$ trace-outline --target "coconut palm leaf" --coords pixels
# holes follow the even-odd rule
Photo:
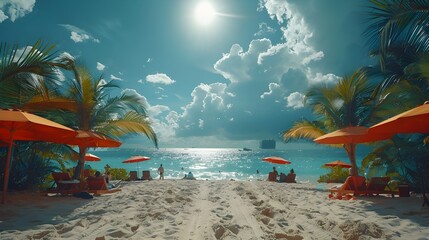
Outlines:
[[[289,142],[292,139],[314,139],[323,135],[327,133],[321,129],[321,125],[320,123],[315,121],[301,120],[302,121],[295,122],[291,128],[286,131],[283,132],[282,136],[285,142]]]

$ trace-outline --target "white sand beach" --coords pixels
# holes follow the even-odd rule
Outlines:
[[[274,183],[263,181],[256,181],[152,180],[154,181],[126,182],[122,187],[122,191],[112,194],[97,196],[89,200],[72,197],[63,197],[59,196],[49,197],[32,194],[13,193],[9,195],[8,203],[0,207],[0,239],[161,239],[339,239],[429,239],[429,207],[421,207],[422,201],[419,197],[402,198],[378,197],[359,197],[355,200],[332,200],[328,198],[327,185]]]

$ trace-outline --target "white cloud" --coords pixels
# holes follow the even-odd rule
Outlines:
[[[169,85],[174,83],[177,81],[172,80],[170,77],[163,73],[156,73],[158,74],[148,75],[146,77],[146,81],[149,82],[159,84]]]
[[[281,91],[281,87],[280,84],[274,83],[270,83],[269,86],[269,90],[268,92],[264,92],[260,97],[262,99],[264,99],[266,97],[274,94],[274,92]]]
[[[73,25],[67,24],[59,24],[59,26],[61,26],[68,30],[71,34],[70,39],[71,39],[76,43],[83,42],[89,40],[90,40],[96,43],[100,43],[99,39],[95,38],[89,33],[88,32]]]
[[[0,23],[9,18],[7,17],[9,16],[6,16],[4,12],[1,10],[0,11]]]
[[[267,23],[263,22],[259,24],[259,31],[253,35],[255,36],[259,36],[257,37],[262,36],[268,34],[272,34],[276,32],[277,31],[273,28],[269,26],[268,25]]]
[[[86,40],[90,39],[90,36],[84,33],[82,34],[78,34],[80,33],[74,32],[72,30],[70,38],[75,42],[77,43],[78,42],[82,42]]]
[[[305,107],[304,106],[304,99],[305,95],[298,92],[294,92],[289,95],[289,96],[285,98],[287,101],[287,107],[292,107],[293,109],[297,109]]]
[[[328,74],[316,73],[314,75],[310,69],[307,72],[307,77],[309,80],[309,85],[313,85],[323,83],[327,84],[331,84],[335,83],[341,79],[341,77],[337,76],[336,75],[331,73]]]
[[[167,106],[163,105],[154,105],[156,106],[152,106],[148,108],[148,111],[151,117],[155,117],[159,115],[164,112],[168,111],[171,109]]]
[[[97,62],[97,67],[96,65],[97,70],[102,71],[107,67],[103,64],[99,62]]]
[[[13,22],[17,19],[25,16],[26,14],[31,13],[36,2],[36,0],[4,0],[0,1],[0,23],[7,19],[9,19]]]
[[[110,76],[111,81],[112,80],[116,80],[123,81],[123,79],[115,76],[112,74]]]

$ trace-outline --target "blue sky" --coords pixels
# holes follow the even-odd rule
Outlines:
[[[39,39],[50,44],[55,44],[60,54],[68,53],[87,66],[94,76],[102,75],[104,79],[118,81],[125,91],[137,91],[147,103],[149,112],[161,147],[256,147],[260,139],[280,139],[280,133],[289,128],[294,121],[304,118],[312,119],[311,111],[303,106],[303,97],[308,87],[317,84],[329,84],[370,62],[362,33],[365,28],[365,1],[307,0],[146,0],[135,1],[93,0],[54,1],[29,0],[0,0],[0,41],[22,46],[31,45]],[[151,146],[145,137],[124,138],[124,147]],[[195,11],[202,2],[208,2],[209,7]]]

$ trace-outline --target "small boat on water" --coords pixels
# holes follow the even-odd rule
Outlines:
[[[248,148],[244,148],[242,149],[238,150],[240,151],[252,151],[252,149]]]

